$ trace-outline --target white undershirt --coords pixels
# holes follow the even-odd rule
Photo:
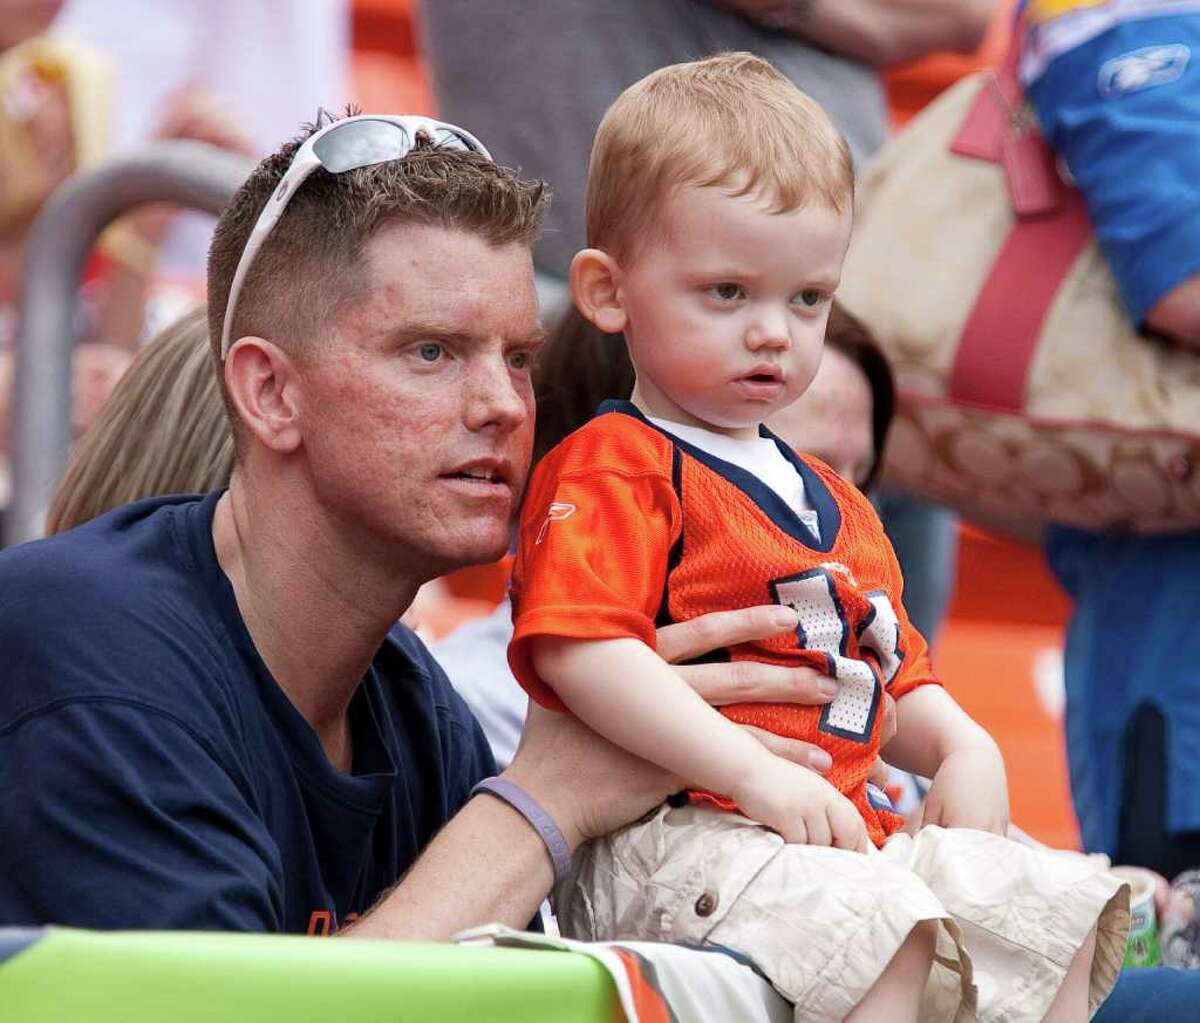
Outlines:
[[[762,437],[740,439],[699,427],[681,424],[653,417],[647,417],[650,423],[717,458],[742,468],[776,493],[795,513],[816,539],[820,540],[819,518],[807,496],[803,480],[796,468],[781,452],[774,440]]]

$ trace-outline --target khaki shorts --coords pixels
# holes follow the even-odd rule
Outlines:
[[[1120,969],[1128,926],[1129,887],[1079,855],[1032,848],[986,832],[928,827],[913,837],[901,834],[867,855],[828,848],[785,844],[778,835],[743,817],[701,806],[663,807],[641,821],[579,849],[570,876],[555,892],[555,907],[564,936],[590,941],[639,939],[724,947],[748,958],[795,1007],[795,1019],[823,1023],[844,1018],[872,986],[916,923],[940,920],[936,951],[922,1010],[922,1020],[1012,1023],[1041,1020],[1060,986],[1071,961],[1094,927],[1098,933],[1089,994],[1092,1014],[1108,994]]]

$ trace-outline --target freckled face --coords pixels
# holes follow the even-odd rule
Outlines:
[[[532,356],[541,339],[529,248],[517,243],[495,247],[476,234],[426,225],[394,224],[378,229],[364,250],[363,269],[369,280],[362,302],[340,316],[333,340],[300,360],[305,455],[318,501],[340,524],[370,545],[434,574],[501,556],[507,548],[510,522],[522,492],[529,464],[533,427]]]

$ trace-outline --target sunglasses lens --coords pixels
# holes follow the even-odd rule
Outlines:
[[[478,145],[466,135],[450,127],[440,125],[435,132],[435,141],[437,145],[474,152],[480,151]]]
[[[335,174],[400,158],[409,151],[410,145],[407,131],[401,125],[381,120],[368,119],[348,122],[327,133],[314,143],[313,150],[326,170]]]

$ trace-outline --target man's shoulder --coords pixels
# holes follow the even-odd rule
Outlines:
[[[0,718],[37,704],[108,694],[147,698],[164,684],[181,684],[183,675],[208,670],[220,648],[219,613],[206,606],[206,573],[212,567],[199,563],[187,530],[196,528],[190,517],[204,512],[202,500],[176,498],[142,502],[125,506],[67,533],[0,552],[0,659],[9,666],[4,694],[0,698]]]
[[[494,766],[483,732],[467,703],[453,686],[446,673],[422,640],[406,626],[398,622],[390,631],[374,663],[375,670],[389,698],[393,713],[399,718],[398,731],[411,735],[422,728],[422,719],[438,731],[443,770],[448,774],[476,780]],[[429,746],[429,736],[419,738],[423,746]]]
[[[440,716],[457,724],[474,728],[474,717],[453,686],[443,668],[423,641],[407,625],[397,622],[386,636],[383,652],[375,658],[375,667],[385,685],[403,687],[409,690],[419,689],[423,697]]]
[[[203,574],[188,534],[193,514],[204,515],[204,506],[211,498],[160,498],[126,505],[67,532],[0,551],[0,630],[17,622],[28,625],[29,616],[59,618],[79,611],[76,624],[85,625],[136,604],[159,604],[177,582],[182,591],[192,590]]]

